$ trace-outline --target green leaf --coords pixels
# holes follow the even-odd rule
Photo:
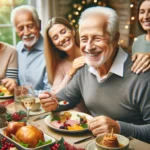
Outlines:
[[[8,121],[12,121],[12,119],[11,114],[6,113],[6,120]]]
[[[24,147],[28,148],[29,144],[26,144],[22,142],[20,142],[18,143]]]
[[[4,93],[2,92],[1,91],[0,96],[4,96]]]
[[[39,139],[38,145],[37,143],[36,147],[42,146],[44,142],[40,140]]]
[[[50,120],[53,121],[58,120],[59,122],[60,118],[59,116],[55,116]]]
[[[0,148],[2,148],[2,143],[0,141]]]
[[[63,137],[58,141],[58,144],[64,144],[65,141]]]
[[[20,115],[26,115],[26,112],[22,110],[21,110],[17,113]]]
[[[39,143],[35,146],[37,147],[41,146],[52,143],[52,140],[47,140],[49,141],[44,142],[40,140],[39,139]]]
[[[82,126],[84,128],[88,128],[88,125],[86,124],[80,124],[80,126]]]

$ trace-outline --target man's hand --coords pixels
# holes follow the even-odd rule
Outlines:
[[[97,136],[102,135],[104,135],[111,132],[111,131],[113,127],[114,133],[120,133],[120,126],[118,122],[114,120],[111,119],[111,118],[104,116],[97,116],[99,117],[95,117],[88,122],[88,126],[89,130],[93,133],[93,135]]]
[[[80,56],[82,57],[76,58],[73,62],[73,63],[72,67],[68,73],[71,77],[72,76],[77,72],[77,70],[83,66],[84,66],[85,62],[84,56]]]
[[[131,69],[134,73],[138,74],[142,72],[145,72],[150,69],[150,53],[136,53],[132,56],[132,60],[134,63]]]
[[[6,79],[2,79],[1,82],[11,93],[13,92],[15,87],[17,87],[17,83],[14,79],[8,78],[4,78]]]
[[[55,96],[47,92],[45,92],[40,94],[39,94],[38,98],[40,99],[40,102],[43,109],[48,112],[51,111],[57,110],[56,109],[58,105],[58,102]]]

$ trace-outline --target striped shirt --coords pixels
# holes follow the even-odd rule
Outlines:
[[[17,82],[18,78],[18,63],[17,65],[18,58],[16,49],[12,46],[8,44],[1,42],[0,43],[0,79],[8,78],[12,78],[16,80]]]

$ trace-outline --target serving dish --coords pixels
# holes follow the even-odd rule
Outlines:
[[[15,96],[11,95],[9,96],[0,96],[0,99],[13,98]]]
[[[3,128],[1,128],[0,131],[0,135],[1,135],[7,139],[9,141],[15,144],[16,147],[20,150],[43,150],[43,148],[46,148],[48,146],[53,145],[56,141],[54,138],[44,133],[44,137],[45,141],[52,140],[52,142],[38,147],[34,148],[28,148],[24,147],[18,143],[7,136],[6,135],[5,136],[3,132],[7,127]]]
[[[84,128],[83,130],[68,130],[56,128],[54,125],[52,125],[51,121],[53,117],[53,113],[52,113],[46,117],[45,118],[44,120],[47,126],[51,127],[50,128],[60,132],[75,133],[81,132],[88,131],[88,128]],[[73,118],[74,121],[77,117],[77,115],[84,116],[88,119],[86,120],[89,120],[93,118],[93,117],[85,113],[74,111],[67,111],[67,112],[71,113],[71,114]],[[60,115],[64,113],[66,111],[64,111],[62,112],[57,113],[57,115]]]
[[[94,140],[92,141],[87,145],[85,150],[99,150],[96,148],[95,141]],[[128,149],[126,150],[135,150],[129,145]]]

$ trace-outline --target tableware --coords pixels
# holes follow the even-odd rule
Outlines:
[[[100,143],[103,141],[104,136],[99,136],[95,138],[95,144],[98,150],[127,150],[129,146],[129,139],[126,137],[122,135],[118,134],[113,134],[113,136],[117,137],[118,142],[120,146],[115,148],[114,147],[110,147],[104,146]]]
[[[54,138],[44,133],[44,137],[45,141],[52,140],[52,142],[48,144],[45,144],[45,145],[34,148],[26,148],[21,145],[10,138],[8,136],[4,135],[3,130],[5,130],[5,128],[1,128],[3,129],[0,129],[0,134],[4,137],[6,138],[10,141],[15,144],[15,147],[16,145],[19,149],[20,150],[40,150],[41,149],[42,150],[46,147],[54,144],[56,141]]]
[[[57,104],[62,105],[68,105],[70,103],[64,100],[62,101],[61,101]]]
[[[96,148],[95,141],[94,140],[92,141],[87,145],[85,150],[99,150]],[[128,149],[126,150],[135,150],[129,145]],[[103,150],[102,148],[101,150]]]
[[[32,86],[28,85],[23,85],[25,86],[22,86],[15,88],[14,92],[15,98],[15,106],[17,113],[19,110],[23,110],[22,109],[26,111],[27,113],[27,121],[29,118],[29,112],[30,110],[33,106],[36,100],[35,94],[33,89]]]
[[[40,101],[40,99],[36,98],[35,97],[35,102],[30,110],[30,111],[34,112],[39,111],[41,106]]]
[[[35,121],[40,120],[45,118],[48,114],[47,115],[41,116],[34,119],[32,120]]]
[[[0,96],[0,99],[13,98],[15,96],[11,95],[9,96]]]
[[[78,144],[92,139],[96,137],[92,136],[89,136],[91,137],[87,137],[78,141],[74,142],[74,144]]]
[[[13,96],[13,94],[9,92],[7,88],[4,86],[0,84],[0,99],[1,99],[5,98],[3,99],[8,98],[12,98]]]
[[[23,97],[24,97],[27,91],[24,86],[19,86],[15,88],[14,91],[14,95],[15,107],[15,111],[18,112],[22,110],[26,111],[25,110],[25,109],[22,104],[21,102]]]
[[[29,116],[39,115],[45,113],[45,110],[41,107],[36,111],[31,111],[29,112]]]
[[[88,131],[88,128],[84,128],[83,130],[69,130],[61,129],[57,128],[51,124],[51,121],[53,117],[53,114],[48,115],[47,118],[46,116],[44,120],[47,126],[51,127],[50,128],[60,132],[75,133],[81,132]],[[89,120],[93,118],[93,117],[87,114],[81,112],[73,111],[68,111],[66,112],[70,112],[74,118],[77,118],[77,115],[84,116],[88,119],[86,120]],[[64,113],[65,112],[59,112],[58,115],[60,115]]]

